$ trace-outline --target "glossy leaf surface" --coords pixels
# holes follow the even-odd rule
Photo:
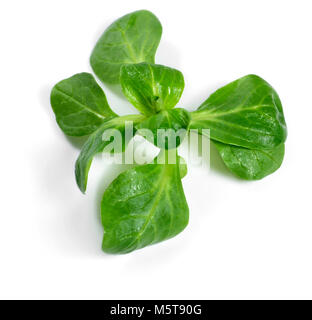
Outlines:
[[[275,90],[263,79],[255,75],[248,75],[233,82],[221,88],[214,93],[202,104],[198,110],[192,113],[192,120],[189,128],[198,129],[210,129],[210,137],[215,140],[225,143],[253,149],[270,149],[279,145],[285,141],[287,133],[281,102]]]
[[[91,65],[96,75],[104,82],[115,84],[119,83],[120,67],[126,63],[130,64],[144,62],[154,63],[155,55],[157,48],[159,44],[162,32],[162,28],[160,23],[156,16],[150,12],[145,10],[141,10],[126,15],[117,20],[108,27],[97,43],[92,53],[90,60]]]
[[[284,143],[272,149],[264,150],[253,150],[241,147],[233,146],[213,141],[222,158],[226,166],[236,175],[244,179],[249,180],[257,180],[261,179],[270,174],[276,171],[281,165],[284,157],[284,153],[285,149]]]
[[[134,125],[140,121],[142,121],[144,117],[140,115],[130,115],[128,116],[118,117],[109,119],[100,126],[88,139],[85,143],[76,162],[75,169],[75,175],[77,184],[80,190],[84,193],[86,190],[89,170],[94,156],[98,153],[102,152],[105,147],[112,141],[108,140],[104,140],[103,135],[111,129],[116,129],[121,133],[122,139],[122,150],[117,150],[117,152],[123,151],[127,142],[124,135],[125,131],[125,127],[126,121],[133,121]]]
[[[105,95],[103,91],[97,83],[92,75],[88,73],[81,73],[75,75],[56,84],[53,88],[51,94],[51,104],[56,117],[56,121],[64,133],[70,136],[82,136],[90,134],[96,130],[103,122],[108,117],[117,116],[110,108]]]
[[[166,109],[172,109],[179,101],[184,88],[184,81],[183,74],[179,71],[175,69],[160,65],[156,65],[147,63],[141,63],[139,64],[131,64],[122,66],[120,79],[123,92],[129,101],[143,114],[150,115]]]
[[[153,143],[162,149],[170,149],[178,147],[182,142],[187,132],[188,127],[190,119],[190,115],[188,111],[180,108],[175,109],[162,111],[154,115],[139,123],[136,127],[139,131],[138,130],[139,134],[141,129],[144,134],[144,129],[150,129],[153,135],[150,137],[145,137],[152,143]]]
[[[105,230],[103,242],[103,251],[110,253],[126,253],[173,237],[182,231],[188,224],[189,211],[182,186],[178,164],[146,164],[148,165],[138,166],[123,173],[116,178],[104,193],[101,205],[102,222]]]

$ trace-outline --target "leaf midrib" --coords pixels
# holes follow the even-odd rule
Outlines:
[[[164,165],[163,171],[156,185],[158,185],[159,182],[161,182],[161,184],[154,199],[154,202],[149,214],[148,215],[146,221],[135,238],[131,244],[131,245],[139,240],[145,231],[149,224],[153,218],[155,213],[155,211],[157,208],[158,203],[161,197],[163,191],[167,183],[167,178],[165,177],[169,177],[166,175],[167,169],[167,165]]]
[[[57,87],[55,87],[55,90],[59,92],[61,95],[65,96],[73,101],[77,104],[84,109],[88,110],[91,113],[103,119],[105,119],[105,116],[101,114],[98,113],[89,107],[83,104],[72,96],[71,96]]]
[[[218,113],[217,109],[210,110],[206,110],[204,109],[194,112],[195,118],[201,118],[202,115],[204,115],[208,117],[209,118],[215,118],[226,115],[233,114],[246,111],[255,110],[265,107],[270,107],[270,105],[268,104],[264,104],[260,105],[256,105],[248,107],[238,107],[233,110],[229,111],[223,112]]]
[[[132,58],[134,63],[138,63],[139,61],[139,60],[136,55],[135,51],[131,42],[129,41],[125,31],[121,28],[120,27],[116,27],[116,28],[121,34],[125,44],[127,47],[129,51],[131,58],[131,60]]]

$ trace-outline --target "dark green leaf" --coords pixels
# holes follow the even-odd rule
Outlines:
[[[270,174],[276,171],[281,165],[283,160],[285,147],[283,143],[276,147],[272,149],[264,150],[253,150],[241,147],[233,146],[213,141],[220,154],[226,166],[235,174],[240,177],[244,179],[251,180],[257,180],[261,179]]]
[[[138,166],[127,171],[118,176],[112,183],[105,192],[103,196],[101,207],[102,222],[105,230],[103,242],[103,251],[110,253],[126,253],[173,237],[182,231],[188,224],[189,211],[182,186],[178,164],[146,164],[148,165]]]
[[[138,133],[144,135],[146,139],[153,143],[162,149],[170,149],[178,147],[183,140],[187,132],[188,127],[190,119],[190,115],[188,111],[180,108],[175,109],[162,111],[154,115],[139,123],[136,127],[139,130]],[[145,129],[149,129],[152,134],[151,136],[145,135]]]
[[[143,114],[150,115],[166,109],[172,109],[179,101],[184,88],[184,80],[183,75],[180,71],[164,66],[145,63],[138,64],[132,64],[122,66],[121,71],[120,80],[123,92],[129,101]]]
[[[221,88],[214,93],[200,106],[199,110],[192,113],[192,120],[190,126],[193,129],[210,129],[210,137],[215,140],[225,143],[253,149],[272,149],[285,141],[287,133],[281,102],[275,90],[265,81],[261,78],[255,75],[248,75],[233,82]]]
[[[75,75],[56,84],[53,88],[51,94],[51,104],[56,117],[56,121],[65,134],[72,136],[82,136],[90,134],[96,130],[103,122],[108,117],[117,116],[110,108],[107,102],[106,97],[103,91],[96,82],[93,76],[88,73],[81,73]]]
[[[162,27],[157,17],[150,12],[145,10],[141,10],[125,15],[110,25],[106,30],[97,43],[92,53],[90,60],[91,65],[95,73],[103,82],[112,83],[119,83],[120,66],[126,63],[136,63],[145,62],[154,63],[155,55],[157,48],[159,44],[162,32]]]
[[[113,129],[119,130],[122,136],[122,142],[121,150],[114,150],[115,152],[119,152],[123,151],[128,141],[126,141],[124,133],[125,133],[125,125],[126,121],[133,121],[133,126],[144,119],[144,117],[140,115],[130,115],[128,116],[118,117],[109,119],[104,122],[88,139],[85,143],[78,158],[76,162],[75,169],[76,182],[80,190],[84,193],[86,189],[88,177],[88,173],[94,156],[98,153],[102,152],[105,147],[112,141],[108,140],[104,140],[103,136],[108,130]]]

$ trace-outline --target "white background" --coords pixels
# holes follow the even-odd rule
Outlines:
[[[1,143],[0,260],[0,298],[84,298],[107,299],[199,299],[312,298],[312,218],[311,201],[312,169],[311,134],[312,112],[311,91],[312,31],[312,1],[249,1],[200,1],[92,0],[15,1],[1,1],[0,9],[1,55],[0,63]],[[284,163],[277,172],[261,181],[251,182],[241,181],[230,174],[212,149],[212,168],[209,173],[191,169],[183,182],[190,210],[190,223],[186,230],[174,239],[126,255],[114,256],[101,252],[102,228],[99,218],[99,203],[104,189],[117,174],[116,170],[105,168],[98,156],[91,169],[87,196],[82,195],[74,183],[74,166],[81,144],[80,139],[67,139],[56,124],[49,102],[50,90],[55,83],[76,73],[84,71],[91,72],[88,60],[93,46],[106,27],[117,18],[132,11],[145,8],[154,12],[163,24],[163,36],[156,57],[156,62],[180,69],[184,74],[186,86],[179,105],[193,111],[217,88],[246,74],[255,73],[267,80],[278,92],[282,100],[289,132]],[[120,114],[135,113],[134,109],[114,91],[103,85],[112,109]]]

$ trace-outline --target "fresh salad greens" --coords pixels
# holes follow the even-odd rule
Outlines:
[[[281,103],[277,94],[271,86],[260,77],[253,75],[247,75],[219,89],[208,98],[192,115],[192,121],[190,127],[199,129],[206,128],[210,128],[210,137],[214,140],[228,144],[254,149],[268,149],[273,148],[284,142],[286,138],[286,126]]]
[[[104,193],[101,205],[102,219],[102,223],[106,231],[104,235],[103,244],[104,251],[112,253],[126,253],[173,237],[179,233],[187,226],[189,217],[189,209],[185,197],[181,181],[179,165],[179,161],[175,164],[147,164],[133,168],[123,173],[117,177]]]
[[[141,113],[148,115],[152,115],[161,111],[174,108],[180,99],[184,88],[184,79],[183,75],[180,71],[164,66],[146,63],[142,63],[138,64],[125,65],[121,68],[120,81],[124,95]]]
[[[117,116],[110,108],[105,95],[103,91],[97,83],[92,75],[88,73],[80,73],[61,81],[54,86],[51,93],[51,104],[56,117],[56,121],[65,134],[71,136],[82,136],[90,134],[96,130],[107,118]]]
[[[149,11],[141,10],[126,15],[117,20],[108,27],[97,43],[91,55],[90,61],[93,71],[102,82],[113,84],[119,84],[125,96],[141,114],[118,116],[110,107],[103,91],[90,73],[79,73],[56,84],[51,91],[51,103],[58,125],[65,134],[71,136],[88,136],[76,162],[75,172],[77,185],[84,194],[86,190],[89,170],[94,156],[98,153],[105,151],[110,142],[106,137],[111,130],[118,130],[121,135],[121,143],[115,152],[124,152],[129,142],[126,132],[127,123],[131,122],[133,134],[141,135],[162,149],[157,158],[151,163],[136,166],[120,174],[111,184],[104,193],[101,205],[101,216],[104,229],[103,250],[109,253],[127,253],[170,238],[180,233],[188,225],[189,211],[183,189],[181,179],[187,174],[187,168],[183,158],[178,155],[177,148],[191,129],[195,129],[204,136],[209,128],[211,139],[228,169],[240,178],[248,180],[258,180],[276,171],[281,165],[283,161],[287,131],[281,102],[276,92],[265,80],[255,75],[248,75],[232,82],[213,93],[199,107],[196,111],[190,112],[182,108],[175,108],[181,97],[184,87],[184,78],[182,72],[169,67],[155,64],[155,56],[162,32],[162,27],[158,19]],[[147,129],[152,133],[148,136],[143,133]],[[171,154],[175,160],[174,164],[169,161]]]
[[[112,83],[112,84],[119,83],[120,79],[120,68],[125,64],[130,64],[144,62],[153,64],[155,61],[155,56],[160,40],[162,33],[162,27],[156,16],[150,12],[145,10],[141,10],[126,15],[117,20],[108,27],[97,43],[91,55],[90,62],[94,72],[103,82]]]

